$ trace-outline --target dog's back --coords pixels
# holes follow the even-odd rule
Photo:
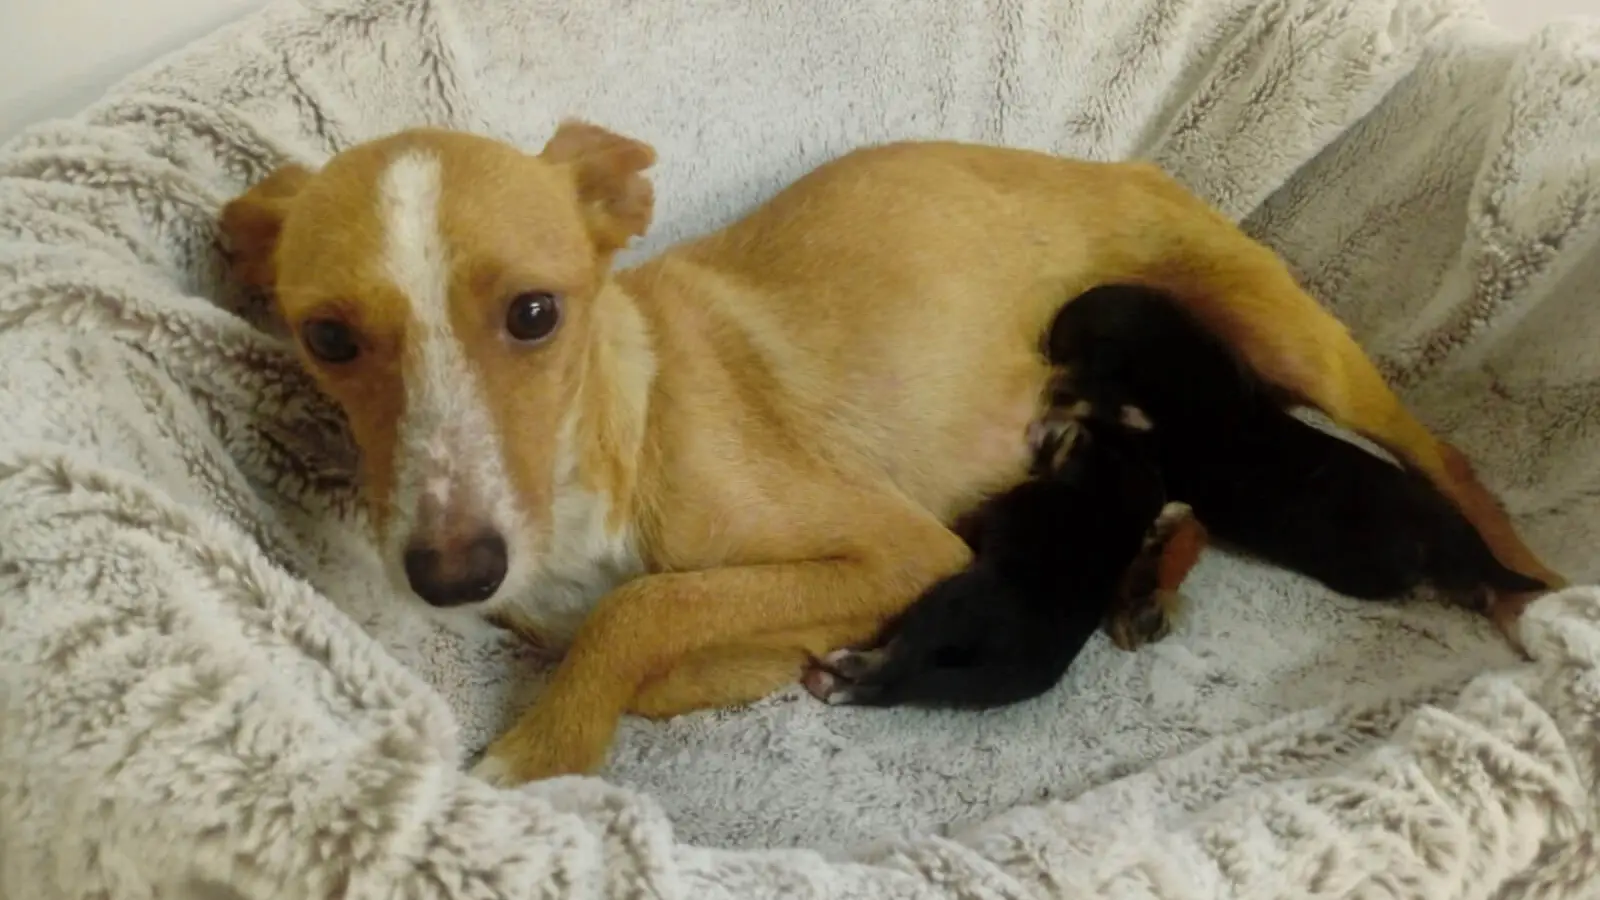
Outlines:
[[[1071,371],[1071,389],[1082,397],[1124,397],[1143,408],[1153,420],[1161,465],[1171,497],[1188,503],[1215,536],[1354,597],[1394,597],[1428,580],[1451,591],[1488,587],[1530,591],[1544,586],[1507,569],[1495,559],[1478,533],[1427,480],[1289,414],[1282,400],[1240,366],[1223,346],[1164,294],[1138,286],[1111,286],[1094,289],[1065,305],[1047,340],[1050,359]]]

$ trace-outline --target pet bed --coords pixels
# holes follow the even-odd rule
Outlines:
[[[1211,553],[1187,586],[1191,607],[1171,638],[1132,655],[1095,640],[1058,690],[1033,703],[980,715],[826,708],[794,689],[749,708],[625,725],[603,779],[565,778],[500,792],[460,774],[467,761],[537,688],[541,661],[472,621],[435,618],[387,593],[353,503],[353,455],[336,414],[299,372],[259,301],[228,288],[213,219],[220,203],[283,161],[317,162],[355,141],[421,122],[482,131],[534,149],[571,113],[654,143],[658,222],[632,258],[727,221],[810,167],[860,143],[920,136],[992,141],[1096,158],[1152,157],[1283,253],[1313,292],[1341,315],[1427,422],[1469,452],[1540,552],[1581,584],[1594,581],[1600,506],[1600,219],[1600,28],[1564,23],[1519,41],[1494,30],[1467,0],[924,0],[913,2],[681,0],[282,0],[134,76],[79,118],[35,127],[0,151],[0,894],[8,898],[741,898],[1576,898],[1600,895],[1596,776],[1600,747],[1600,590],[1576,586],[1533,605],[1524,628],[1532,662],[1521,661],[1479,617],[1431,603],[1359,604],[1240,558]]]

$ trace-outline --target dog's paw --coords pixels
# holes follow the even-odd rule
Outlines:
[[[470,776],[492,786],[504,788],[515,787],[521,783],[514,775],[511,766],[501,758],[485,753],[481,759],[468,771]]]
[[[802,676],[802,684],[812,696],[831,705],[849,705],[859,702],[872,694],[874,689],[868,682],[872,676],[881,670],[888,657],[887,651],[881,648],[868,650],[848,649],[835,650],[812,662]]]
[[[513,787],[536,781],[568,775],[592,775],[603,767],[619,715],[603,715],[591,707],[582,714],[567,714],[564,707],[546,703],[549,695],[488,746],[479,762],[468,771],[470,775],[486,783],[500,787]]]

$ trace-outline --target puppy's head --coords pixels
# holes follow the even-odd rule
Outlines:
[[[345,150],[318,171],[287,165],[226,205],[220,216],[235,278],[270,293],[308,371],[344,409],[361,452],[365,495],[391,571],[406,588],[436,607],[498,601],[527,586],[556,541],[556,510],[573,506],[578,386],[606,317],[603,295],[613,254],[650,224],[653,189],[641,173],[655,161],[651,147],[585,123],[567,122],[537,155],[469,134],[426,129],[403,132]]]
[[[1077,447],[1091,439],[1088,427],[1092,424],[1115,431],[1123,431],[1132,436],[1145,436],[1155,427],[1143,408],[1118,398],[1115,392],[1098,392],[1105,395],[1092,399],[1079,389],[1072,368],[1060,366],[1045,386],[1041,400],[1041,410],[1028,427],[1026,438],[1034,454],[1030,473],[1036,477],[1063,470]]]

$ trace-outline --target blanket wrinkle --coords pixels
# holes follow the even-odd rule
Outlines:
[[[79,117],[39,125],[0,147],[0,897],[420,900],[647,897],[693,900],[941,898],[1586,898],[1600,893],[1600,592],[1594,544],[1600,529],[1600,370],[1592,289],[1600,267],[1600,27],[1568,22],[1518,40],[1490,28],[1473,0],[1011,0],[906,4],[472,0],[281,0],[129,78]],[[1467,452],[1546,558],[1581,584],[1533,604],[1523,629],[1532,661],[1518,659],[1480,616],[1423,600],[1367,605],[1221,551],[1209,554],[1186,587],[1190,602],[1174,635],[1133,655],[1094,640],[1060,687],[1033,703],[982,714],[826,708],[794,688],[747,708],[624,724],[603,778],[564,778],[500,792],[463,775],[464,764],[539,690],[549,662],[480,621],[423,610],[389,594],[355,494],[356,455],[339,413],[299,368],[264,299],[228,283],[215,217],[224,201],[284,162],[314,165],[350,143],[415,124],[472,129],[536,150],[563,116],[582,116],[656,145],[657,222],[626,261],[729,221],[816,164],[863,143],[920,136],[998,142],[1091,158],[1151,158],[1277,250],[1383,366],[1424,420]]]

